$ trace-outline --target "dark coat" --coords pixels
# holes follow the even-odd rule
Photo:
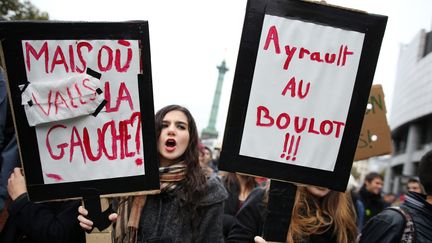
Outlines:
[[[360,243],[387,243],[400,242],[405,226],[405,218],[399,213],[393,210],[385,210],[374,217],[367,223],[362,231],[360,239]],[[413,192],[408,192],[405,202],[400,206],[409,214],[410,214],[414,222],[415,234],[417,243],[423,243],[432,242],[432,205],[427,202],[424,195]]]
[[[215,243],[224,242],[222,231],[222,225],[223,203],[227,196],[227,192],[217,177],[211,177],[208,181],[208,190],[206,196],[200,201],[196,212],[193,212],[185,206],[180,196],[175,194],[182,190],[177,190],[171,193],[165,193],[154,195],[149,195],[141,215],[138,236],[138,243],[158,242],[171,243],[190,243],[207,242]],[[193,218],[194,213],[198,214],[198,217]]]
[[[226,185],[229,186],[229,190],[227,187],[228,194],[228,198],[225,200],[224,209],[224,213],[227,214],[234,216],[236,215],[240,208],[239,193],[240,195],[240,185],[237,183],[233,182],[229,184],[231,185]]]
[[[228,197],[225,201],[224,204],[223,225],[223,233],[225,238],[228,236],[229,232],[235,224],[236,223],[236,219],[235,217],[240,208],[240,202],[238,198],[239,198],[240,187],[238,183],[233,182],[228,185],[226,185],[226,186],[228,193]]]
[[[81,228],[77,219],[78,215],[78,208],[80,204],[79,200],[59,202],[35,203],[29,201],[26,193],[20,196],[8,206],[9,215],[8,220],[0,236],[0,242],[5,243],[46,243],[50,242],[61,243],[85,243],[85,236],[84,232]]]
[[[368,191],[365,187],[366,186],[362,186],[359,192],[360,199],[362,202],[364,207],[365,215],[364,213],[363,225],[366,224],[368,220],[382,211],[387,205],[379,194],[374,194]]]
[[[263,229],[263,225],[265,220],[267,207],[263,200],[266,192],[263,188],[255,188],[250,194],[247,199],[244,203],[243,206],[236,216],[237,220],[235,225],[231,229],[226,240],[227,243],[248,242],[254,242],[254,237],[262,235]]]
[[[8,195],[7,188],[8,179],[10,175],[14,168],[20,166],[19,156],[18,149],[17,141],[15,135],[13,122],[9,107],[6,90],[6,83],[2,75],[2,71],[0,67],[0,214],[5,208],[6,200],[10,200]],[[1,220],[3,223],[3,217]]]
[[[251,193],[236,216],[237,222],[232,229],[229,234],[226,241],[228,243],[237,243],[241,242],[248,243],[254,243],[254,236],[261,236],[263,233],[263,227],[267,214],[267,204],[263,201],[267,191],[262,188],[255,188]],[[322,234],[318,235],[310,235],[309,239],[304,239],[301,243],[337,243],[336,236],[332,234],[332,228]]]

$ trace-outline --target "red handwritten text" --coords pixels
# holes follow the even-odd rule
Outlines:
[[[45,110],[34,93],[32,93],[32,99],[34,104],[36,104],[39,109],[47,116],[49,116],[51,112],[51,106],[54,105],[55,112],[53,113],[58,114],[58,110],[60,106],[64,106],[66,108],[70,110],[75,109],[92,101],[95,100],[96,93],[94,89],[88,85],[89,79],[85,77],[85,79],[74,82],[70,87],[66,87],[65,90],[49,90],[47,97],[47,102],[48,106],[47,110]],[[84,97],[82,94],[82,90],[89,90],[95,94]],[[67,97],[64,97],[63,93],[67,93]]]
[[[84,54],[91,56],[97,56],[97,67],[100,72],[105,72],[109,71],[115,67],[116,72],[127,72],[130,66],[132,58],[132,49],[130,48],[131,42],[124,40],[117,40],[118,48],[114,49],[110,46],[104,45],[97,49],[95,49],[91,42],[81,41],[75,45],[69,44],[66,49],[60,45],[56,44],[56,46],[48,46],[50,42],[49,41],[45,41],[40,48],[35,48],[31,42],[25,42],[25,61],[27,70],[31,71],[33,62],[38,61],[43,61],[45,69],[45,73],[52,73],[58,68],[67,73],[84,73],[87,67],[87,62],[84,57]],[[48,52],[54,49],[53,53]],[[125,60],[123,64],[120,61]],[[78,56],[78,60],[74,59]]]
[[[306,90],[303,91],[303,80],[300,80],[299,85],[298,83],[298,88],[296,88],[297,84],[294,76],[288,82],[281,94],[283,96],[285,96],[288,91],[289,91],[291,97],[293,98],[298,95],[299,99],[303,99],[308,95],[310,87],[310,83],[309,81],[306,85]]]
[[[290,138],[290,134],[286,132],[285,137],[283,149],[283,153],[279,156],[282,158],[284,158],[287,160],[293,159],[291,160],[295,162],[297,154],[301,139],[301,136],[298,136],[296,140],[295,136],[291,136],[291,140]],[[293,146],[294,148],[295,146],[293,155],[291,158],[291,152],[292,154]],[[288,145],[289,142],[289,147]]]
[[[306,58],[312,61],[322,63],[332,64],[336,64],[336,66],[345,66],[347,61],[347,57],[354,54],[354,52],[349,50],[347,45],[340,45],[339,49],[338,54],[334,53],[323,53],[319,51],[312,51],[306,48],[302,47],[299,48],[294,46],[285,45],[284,48],[287,56],[282,69],[288,70],[288,69],[293,57],[297,54],[298,59],[302,59]],[[270,44],[273,44],[275,53],[280,55],[281,51],[279,41],[279,37],[278,32],[276,26],[272,25],[269,29],[264,47],[266,51],[269,49]]]
[[[264,106],[257,106],[257,114],[256,125],[262,127],[269,127],[276,126],[277,128],[282,130],[287,129],[291,126],[293,126],[295,132],[300,134],[304,132],[314,134],[320,134],[326,136],[334,134],[335,138],[339,138],[342,128],[345,124],[343,122],[337,121],[325,120],[320,122],[316,122],[315,118],[311,118],[295,116],[293,118],[293,123],[291,123],[291,116],[287,113],[280,113],[275,117],[270,114],[270,110]]]
[[[92,146],[90,135],[87,128],[85,127],[80,131],[75,126],[69,127],[62,125],[55,125],[48,130],[45,141],[47,149],[51,158],[55,160],[59,160],[69,155],[69,162],[81,160],[86,163],[88,158],[91,161],[96,161],[100,160],[102,156],[109,160],[114,160],[127,158],[140,154],[141,146],[141,119],[140,112],[134,112],[129,119],[120,121],[116,124],[114,120],[109,121],[97,129],[97,137],[95,138],[97,143],[97,148]],[[58,132],[63,132],[66,130],[70,130],[70,136],[66,137],[65,136],[61,142],[62,137],[56,136],[58,139],[50,139]],[[132,138],[135,146],[131,147],[129,142]],[[80,155],[83,157],[80,159],[75,157]],[[78,149],[78,155],[76,154]]]
[[[106,107],[105,105],[106,112],[114,112],[118,111],[122,102],[127,102],[131,111],[135,110],[134,109],[132,98],[128,89],[125,83],[124,82],[120,82],[120,86],[118,90],[117,96],[114,107],[112,103],[110,83],[106,82],[104,87],[105,93],[104,91],[105,99],[107,102]]]

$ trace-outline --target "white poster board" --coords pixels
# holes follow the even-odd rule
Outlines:
[[[141,72],[139,40],[23,40],[22,45],[24,60],[29,84],[40,84],[53,83],[52,88],[48,91],[36,93],[52,103],[45,106],[38,105],[36,100],[32,100],[33,106],[46,115],[47,122],[36,125],[36,134],[42,169],[44,183],[48,184],[144,175],[144,159],[137,75]],[[100,87],[103,98],[106,102],[105,106],[96,116],[80,114],[74,117],[62,119],[53,118],[62,110],[74,112],[87,106],[96,96],[83,96],[84,91],[95,90],[89,84],[85,75],[88,67],[100,74]],[[63,82],[67,84],[58,86],[54,84]],[[68,83],[64,80],[73,80]]]
[[[334,169],[343,133],[355,81],[364,39],[364,33],[307,22],[283,18],[266,14],[264,19],[253,78],[239,154],[245,156],[329,171]]]

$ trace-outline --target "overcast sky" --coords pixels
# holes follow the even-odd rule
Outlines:
[[[168,104],[180,104],[189,108],[194,116],[200,131],[207,126],[209,118],[218,75],[217,67],[225,58],[229,70],[225,76],[218,118],[216,126],[220,133],[223,133],[228,108],[247,0],[220,0],[216,1],[200,0],[125,0],[117,1],[95,0],[31,0],[32,3],[42,11],[48,12],[51,20],[80,21],[112,21],[149,20],[153,86],[154,90],[155,111]],[[374,83],[383,85],[388,110],[390,110],[398,55],[400,45],[409,43],[412,39],[422,28],[429,32],[432,21],[432,0],[327,0],[327,3],[364,10],[371,13],[389,16],[385,35],[375,76]]]

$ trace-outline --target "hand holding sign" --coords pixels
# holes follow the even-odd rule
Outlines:
[[[345,190],[361,124],[386,23],[386,17],[368,14],[315,3],[291,1],[283,2],[250,0],[246,14],[226,128],[221,157],[220,169],[282,180],[322,186],[336,190]],[[248,91],[250,95],[241,95]],[[229,163],[224,161],[237,161]]]
[[[55,199],[74,198],[82,196],[82,188],[97,188],[100,195],[159,190],[156,145],[154,139],[154,112],[151,79],[148,22],[142,21],[116,23],[52,22],[16,22],[0,23],[0,28],[5,34],[1,42],[4,54],[14,116],[21,155],[26,173],[26,179],[29,197],[34,201],[43,201]]]
[[[16,167],[18,168],[14,168],[14,170],[11,174],[8,180],[7,190],[12,200],[14,200],[21,195],[27,192],[25,181],[25,179],[20,168]]]
[[[101,206],[101,200],[99,195],[95,189],[89,188],[84,191],[83,189],[84,193],[83,197],[85,208],[81,206],[77,209],[80,214],[78,218],[80,222],[81,227],[89,232],[95,227],[101,231],[105,229],[113,222],[117,219],[117,213],[114,212],[110,205],[103,212]],[[88,219],[84,217],[85,215]]]

